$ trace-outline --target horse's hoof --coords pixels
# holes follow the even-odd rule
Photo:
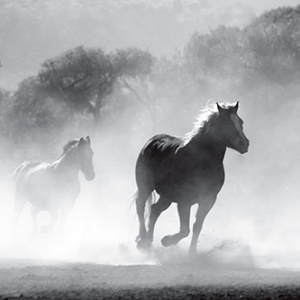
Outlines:
[[[165,247],[170,247],[168,246],[174,245],[172,236],[171,235],[167,235],[169,236],[165,236],[161,241],[161,244]]]
[[[138,235],[135,240],[136,243],[138,243],[141,239],[140,235]]]
[[[136,240],[137,245],[137,249],[143,252],[146,251],[148,251],[151,247],[151,242],[149,240],[145,240],[139,239],[140,240]]]

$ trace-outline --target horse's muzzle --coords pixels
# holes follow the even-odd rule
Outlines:
[[[247,138],[239,140],[236,146],[236,150],[242,154],[247,153],[248,151],[249,145],[250,143],[248,139]]]
[[[85,175],[85,179],[88,181],[92,181],[95,177],[95,172],[92,173],[86,174]]]

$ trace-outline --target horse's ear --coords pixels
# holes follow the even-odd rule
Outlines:
[[[225,111],[225,109],[221,107],[218,103],[219,102],[216,102],[218,110],[220,114]]]
[[[236,114],[237,113],[239,106],[239,102],[238,100],[236,104],[233,108],[233,110]]]
[[[88,136],[87,135],[86,139],[89,145],[91,144],[90,137]]]
[[[79,146],[83,144],[84,143],[84,139],[85,138],[81,137],[78,143]]]

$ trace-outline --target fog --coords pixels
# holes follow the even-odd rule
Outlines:
[[[206,219],[200,237],[198,248],[199,256],[195,262],[205,266],[218,266],[256,268],[281,268],[300,269],[298,261],[300,246],[298,235],[300,224],[298,213],[299,209],[297,180],[299,176],[298,159],[294,155],[294,150],[299,144],[299,140],[289,129],[297,124],[297,117],[291,115],[289,106],[283,111],[276,111],[281,117],[280,125],[271,131],[274,124],[270,118],[266,121],[264,114],[257,112],[247,112],[247,106],[241,102],[240,115],[245,122],[244,132],[250,140],[250,148],[247,154],[242,155],[232,150],[228,150],[224,161],[226,176],[225,184],[219,195],[216,203]],[[111,135],[108,131],[92,139],[92,147],[95,153],[94,162],[96,178],[88,183],[80,173],[81,192],[74,209],[70,214],[65,232],[61,234],[56,227],[52,234],[39,233],[35,239],[31,239],[30,204],[26,205],[20,219],[16,237],[12,236],[10,231],[15,185],[14,181],[8,178],[1,181],[1,220],[0,233],[1,243],[0,258],[5,259],[28,259],[40,261],[69,261],[90,262],[104,264],[156,264],[189,263],[188,248],[191,236],[183,240],[176,246],[164,249],[159,242],[164,235],[176,232],[180,228],[175,204],[160,216],[156,226],[153,248],[149,253],[141,253],[136,249],[135,238],[138,233],[138,222],[132,197],[136,189],[134,174],[135,161],[144,141],[137,139],[130,151],[118,143],[121,137],[116,136],[113,145],[122,148],[114,151],[106,148],[106,140]],[[51,221],[47,212],[41,212],[38,217],[39,226],[42,227]],[[191,224],[193,224],[196,208],[192,207]],[[281,141],[282,146],[274,148],[276,142]]]
[[[134,172],[136,159],[145,142],[155,133],[167,133],[180,136],[191,130],[198,113],[192,109],[181,122],[167,112],[159,111],[159,117],[165,121],[160,122],[154,133],[151,129],[131,132],[130,136],[124,136],[117,124],[106,126],[99,132],[89,132],[88,127],[77,130],[63,127],[60,140],[66,142],[73,138],[90,135],[94,152],[94,163],[96,178],[89,183],[80,173],[81,193],[69,217],[65,231],[61,234],[56,227],[53,232],[46,234],[39,232],[35,239],[31,239],[30,203],[25,206],[20,219],[16,236],[11,235],[11,221],[13,210],[15,183],[11,176],[21,159],[39,159],[50,162],[54,161],[59,157],[63,144],[54,144],[51,154],[44,154],[36,150],[36,145],[32,145],[31,157],[25,157],[24,153],[20,153],[19,157],[11,161],[9,157],[3,159],[0,187],[1,200],[0,205],[0,259],[23,259],[41,261],[91,262],[101,264],[127,265],[132,264],[178,264],[192,263],[187,254],[191,235],[176,246],[165,248],[159,242],[165,235],[177,232],[179,228],[178,216],[175,204],[160,216],[157,222],[152,250],[148,253],[141,253],[136,248],[135,239],[138,233],[138,221],[132,197],[136,190]],[[300,105],[298,100],[290,102],[283,100],[283,105],[269,103],[262,97],[249,102],[250,95],[239,98],[228,93],[226,99],[213,98],[213,101],[240,101],[239,115],[244,121],[244,131],[250,142],[249,152],[243,155],[228,149],[224,160],[226,179],[215,205],[205,220],[198,244],[199,255],[195,261],[199,266],[243,268],[284,268],[297,271],[300,267],[300,241],[299,237],[300,221],[298,216],[300,209],[298,184],[300,159],[298,153],[300,139],[297,130],[300,124],[298,113]],[[8,63],[15,58],[6,59],[9,42],[6,34],[6,50],[0,57],[4,67],[0,71],[2,76],[0,82],[2,88],[15,89],[19,80],[37,71],[38,65],[37,61],[32,65],[23,64],[22,72]],[[117,45],[112,27],[111,40],[107,35],[103,45],[107,48],[114,48],[128,44],[143,45],[160,54],[169,54],[172,49],[180,48],[190,38],[190,34],[195,28],[189,23],[193,27],[181,31],[182,41],[180,45],[161,44],[163,39],[149,44],[143,40],[138,43],[130,36],[130,40]],[[36,53],[43,53],[37,59],[39,63],[51,56],[82,42],[94,46],[91,40],[77,39],[73,36],[60,49],[53,45],[44,54],[43,47],[35,49]],[[139,115],[139,110],[126,109],[118,121],[122,124],[133,124],[137,121],[150,125],[146,117]],[[252,8],[249,3],[243,7],[246,19],[251,20],[256,13],[271,7],[265,1],[261,1]],[[38,221],[40,228],[50,222],[50,217],[47,212],[39,213]],[[206,104],[207,98],[192,105],[200,111]],[[191,224],[193,224],[196,207],[192,207]],[[245,25],[238,23],[242,18],[236,17],[234,25]],[[13,52],[23,58],[21,53]],[[220,24],[211,23],[212,27]],[[14,52],[19,47],[14,45]],[[24,57],[30,57],[25,52]]]

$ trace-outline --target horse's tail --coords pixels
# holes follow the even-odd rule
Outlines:
[[[145,214],[146,218],[148,218],[150,214],[151,209],[151,205],[155,203],[156,201],[156,193],[153,191],[149,196],[146,203]],[[131,206],[135,203],[138,197],[138,189],[131,198]]]

